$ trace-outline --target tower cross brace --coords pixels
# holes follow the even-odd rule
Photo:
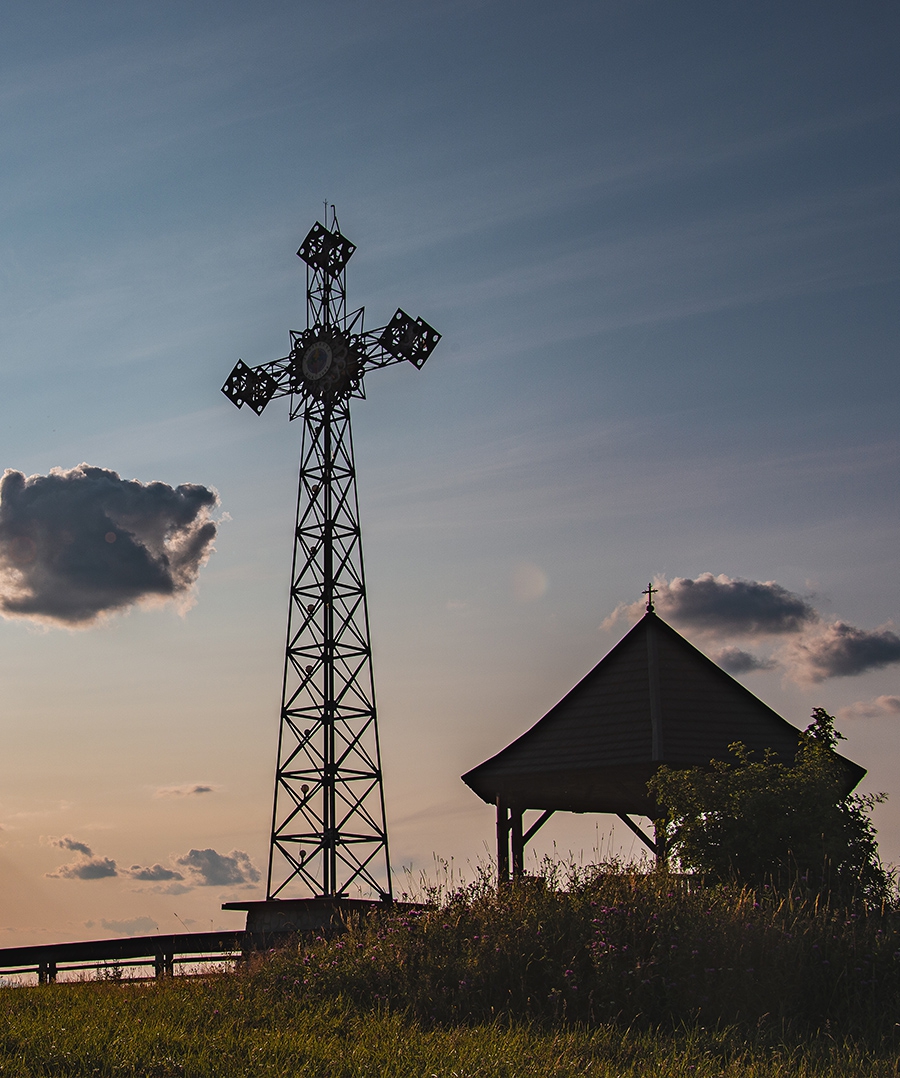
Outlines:
[[[238,360],[221,391],[239,408],[246,404],[258,415],[275,397],[290,397],[289,419],[302,419],[302,442],[267,882],[267,899],[293,896],[297,888],[316,896],[339,897],[354,891],[390,899],[392,891],[350,414],[350,399],[364,397],[364,376],[369,371],[407,360],[420,369],[441,338],[429,324],[398,309],[387,325],[365,332],[363,308],[346,312],[346,265],[356,248],[341,232],[333,206],[331,227],[316,222],[296,253],[307,266],[307,329],[290,332],[291,349],[286,357],[252,367]]]

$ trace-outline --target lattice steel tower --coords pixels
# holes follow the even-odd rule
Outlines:
[[[352,888],[390,899],[391,882],[350,416],[350,399],[363,397],[366,372],[406,360],[420,369],[441,337],[432,327],[398,309],[388,325],[368,333],[363,329],[364,308],[346,313],[346,265],[356,247],[341,234],[333,206],[330,229],[317,221],[296,253],[307,265],[307,329],[290,332],[291,350],[286,357],[251,368],[239,360],[222,390],[239,408],[246,404],[259,415],[272,398],[290,396],[290,420],[303,419],[297,510],[266,898],[286,897],[296,884],[317,896],[342,897]]]

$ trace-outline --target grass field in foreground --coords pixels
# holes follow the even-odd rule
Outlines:
[[[296,998],[273,1000],[269,991],[255,987],[244,978],[224,975],[202,980],[177,978],[160,984],[86,984],[0,990],[0,1073],[18,1076],[119,1076],[208,1078],[274,1076],[293,1078],[563,1078],[584,1074],[604,1078],[644,1078],[650,1074],[676,1078],[883,1078],[900,1074],[896,1053],[837,1043],[826,1036],[790,1046],[758,1045],[737,1030],[708,1031],[698,1027],[669,1034],[610,1026],[551,1030],[497,1023],[429,1030],[399,1014],[363,1013],[337,1003],[308,1005]]]

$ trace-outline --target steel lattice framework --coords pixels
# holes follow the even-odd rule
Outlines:
[[[420,369],[441,337],[431,326],[399,309],[385,327],[364,331],[364,308],[346,313],[346,265],[356,247],[341,234],[333,207],[331,228],[315,223],[297,253],[307,265],[307,330],[290,332],[291,350],[286,357],[251,368],[239,360],[222,389],[239,408],[246,404],[259,415],[272,398],[290,396],[290,419],[303,419],[303,434],[266,898],[286,897],[298,885],[315,896],[342,897],[352,888],[391,898],[391,882],[350,415],[350,399],[363,397],[366,372],[406,360]]]

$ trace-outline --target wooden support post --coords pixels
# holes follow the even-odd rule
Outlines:
[[[655,821],[654,826],[654,832],[656,860],[656,866],[660,869],[666,869],[668,862],[668,851],[666,847],[666,830],[664,822],[660,821]]]
[[[505,886],[509,881],[509,810],[502,797],[498,795],[497,800],[497,856],[498,886]]]
[[[51,984],[56,982],[57,974],[57,965],[55,960],[49,959],[40,962],[38,969],[38,981],[39,985]]]
[[[523,809],[516,807],[510,809],[510,825],[512,860],[512,880],[519,880],[524,874],[524,855],[523,822]]]

